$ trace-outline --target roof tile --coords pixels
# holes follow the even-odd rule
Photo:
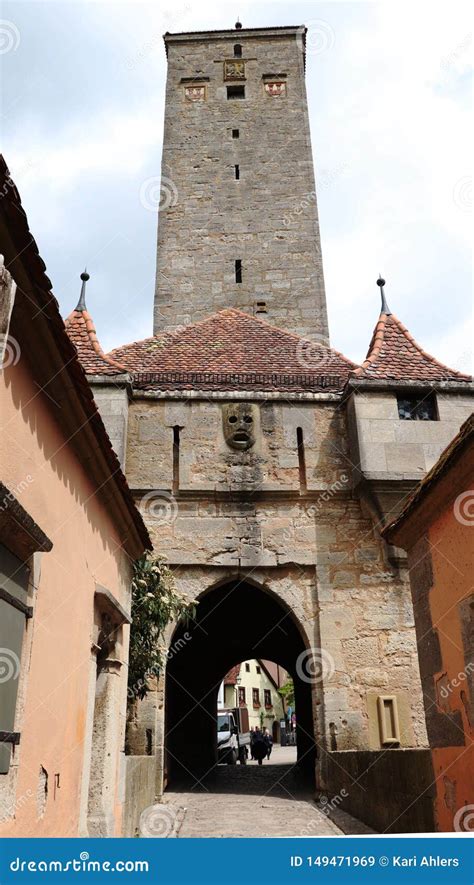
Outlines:
[[[251,389],[305,390],[323,388],[330,390],[341,390],[356,365],[338,352],[324,345],[280,329],[236,309],[229,308],[193,324],[115,349],[107,357],[124,366],[133,374],[135,385],[159,388],[204,387],[217,390],[247,387]]]
[[[76,309],[66,318],[65,325],[69,338],[76,348],[81,363],[87,374],[120,374],[127,370],[104,354],[100,345],[92,318],[87,310],[80,311]]]
[[[382,313],[376,325],[365,361],[354,372],[355,377],[379,380],[427,381],[471,381],[472,377],[446,366],[424,351],[401,322],[395,315]]]

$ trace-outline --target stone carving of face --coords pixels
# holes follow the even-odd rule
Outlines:
[[[231,448],[242,451],[251,448],[255,442],[255,427],[257,411],[256,406],[248,403],[235,402],[223,405],[223,431],[226,442]]]

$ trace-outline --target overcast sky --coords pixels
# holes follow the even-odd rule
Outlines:
[[[166,60],[162,39],[163,32],[231,28],[238,14],[246,27],[307,24],[308,30],[307,82],[332,346],[359,362],[365,355],[379,309],[379,293],[375,283],[379,271],[386,277],[388,304],[425,348],[455,368],[471,369],[471,281],[468,233],[472,222],[470,115],[472,41],[467,3],[335,2],[326,3],[171,0],[153,2],[3,2],[0,29],[0,59],[5,77],[2,99],[2,148],[65,316],[77,303],[81,271],[86,263],[89,271],[88,302],[104,350],[152,333],[157,216],[140,202],[140,185],[160,170]]]

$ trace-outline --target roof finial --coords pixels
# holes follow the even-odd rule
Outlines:
[[[239,30],[240,29],[242,29],[242,25],[239,18],[238,18],[235,24],[235,28]]]
[[[87,272],[87,267],[84,271],[80,276],[82,283],[79,301],[75,309],[77,311],[81,312],[86,310],[85,296],[86,286],[87,281],[90,279],[90,275]]]
[[[385,295],[384,291],[385,281],[380,274],[376,282],[380,288],[381,298],[382,303],[381,306],[381,313],[387,315],[387,316],[392,314],[388,306]]]

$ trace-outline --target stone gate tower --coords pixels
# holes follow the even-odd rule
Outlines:
[[[204,318],[221,309],[238,308],[289,330],[328,342],[327,318],[305,81],[305,28],[279,27],[164,35],[168,60],[154,322],[154,334]]]

